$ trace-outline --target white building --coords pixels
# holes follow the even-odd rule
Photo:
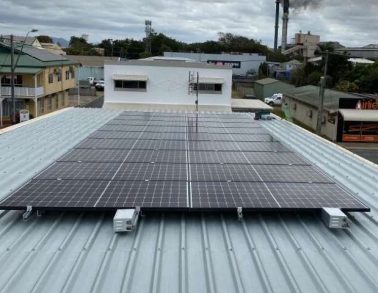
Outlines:
[[[196,53],[174,52],[164,52],[164,57],[171,57],[188,58],[200,62],[211,64],[228,66],[232,68],[234,75],[246,75],[249,73],[253,74],[258,72],[259,67],[262,63],[266,61],[266,56],[254,53],[234,53],[230,54],[228,53],[216,54]]]
[[[200,63],[186,60],[172,59],[159,59],[155,60],[151,59],[120,61],[107,61],[105,64],[104,76],[105,86],[105,96],[104,107],[114,109],[143,109],[180,110],[194,110],[196,99],[196,77],[198,71],[199,79],[199,109],[203,111],[231,111],[232,70],[228,67]]]

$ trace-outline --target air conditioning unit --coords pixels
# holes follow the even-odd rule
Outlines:
[[[135,229],[139,216],[140,211],[140,207],[136,207],[135,209],[118,209],[113,219],[113,228],[114,232],[125,232],[132,231]]]
[[[323,221],[327,226],[328,227],[332,229],[345,229],[350,227],[350,221],[348,218],[340,209],[336,208],[323,208],[322,211],[321,216]]]

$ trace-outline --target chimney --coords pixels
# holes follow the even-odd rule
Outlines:
[[[283,22],[282,31],[281,50],[282,51],[286,50],[287,42],[287,33],[289,17],[289,0],[283,0],[283,19],[282,17]]]
[[[274,44],[274,51],[277,51],[278,45],[278,38],[279,20],[279,14],[280,4],[280,0],[276,0],[276,6],[275,23],[275,27]]]

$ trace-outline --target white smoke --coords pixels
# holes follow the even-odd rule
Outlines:
[[[289,0],[290,6],[290,8],[297,9],[315,8],[317,8],[321,5],[322,1],[323,0]]]

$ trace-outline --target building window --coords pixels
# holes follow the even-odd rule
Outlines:
[[[58,109],[59,107],[59,95],[55,97],[55,109]]]
[[[49,85],[50,84],[54,82],[54,74],[53,73],[49,73],[48,78]]]
[[[59,83],[62,79],[62,71],[60,68],[57,72],[57,80]]]
[[[202,93],[215,93],[219,94],[222,93],[222,84],[216,84],[204,83],[200,83],[199,86],[199,92]],[[193,85],[193,90],[196,91],[197,89],[197,85],[195,82]]]
[[[11,77],[6,75],[1,78],[1,85],[4,86],[10,86],[11,84]],[[22,75],[16,75],[14,81],[15,86],[21,87],[23,82]]]
[[[70,79],[70,71],[65,71],[65,79],[68,80]]]
[[[140,81],[126,80],[128,81],[122,80],[116,80],[114,81],[115,89],[122,90],[138,90],[145,91],[146,89],[146,81]]]

